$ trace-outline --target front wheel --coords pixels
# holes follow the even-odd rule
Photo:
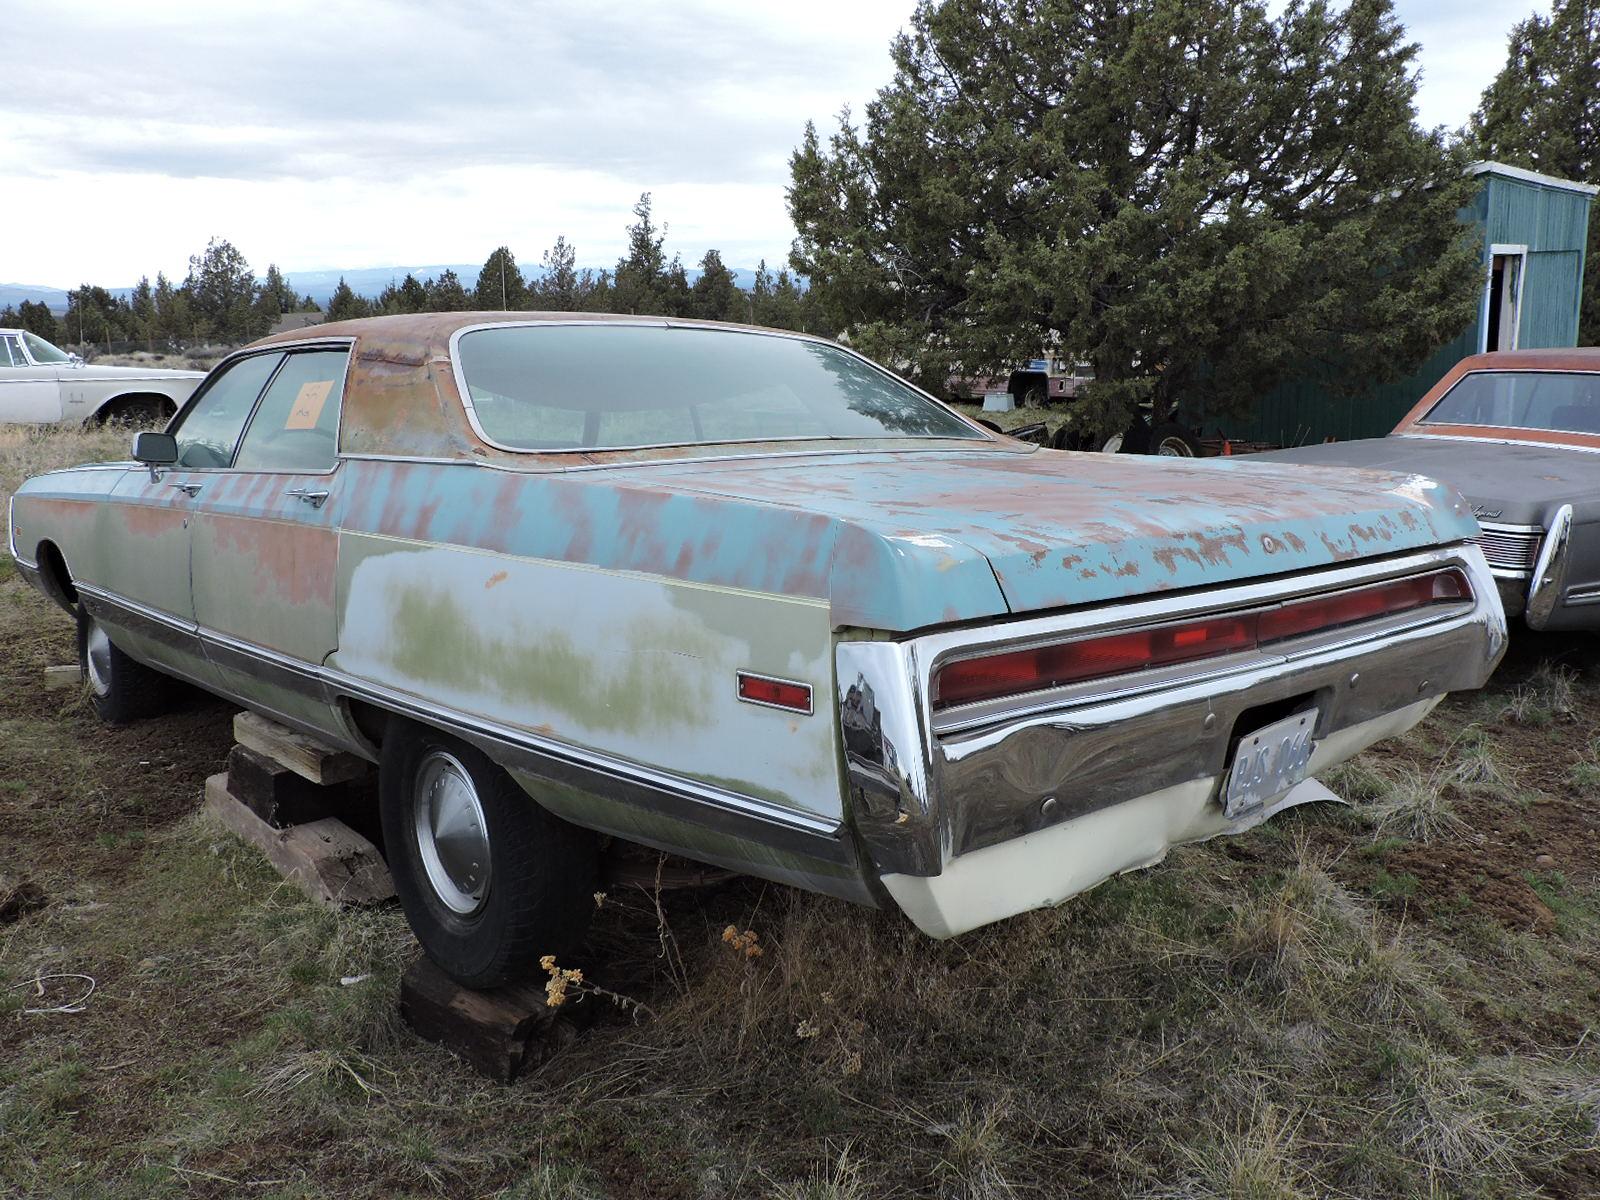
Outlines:
[[[470,988],[493,987],[527,978],[537,971],[540,956],[570,954],[580,943],[588,926],[599,876],[598,844],[593,834],[554,817],[529,797],[504,770],[475,748],[434,731],[396,722],[385,737],[380,770],[380,801],[386,852],[396,890],[411,926],[427,956],[456,981]]]
[[[78,608],[78,652],[81,678],[89,685],[92,703],[97,714],[106,724],[119,725],[158,714],[168,706],[171,694],[171,681],[158,672],[131,658],[113,643],[107,630],[80,604]]]

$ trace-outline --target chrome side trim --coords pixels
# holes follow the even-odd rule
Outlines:
[[[1529,628],[1543,629],[1560,603],[1565,584],[1570,557],[1573,510],[1569,503],[1560,507],[1551,521],[1532,574],[1532,580],[1523,616]]]
[[[596,791],[666,816],[851,869],[858,862],[842,822],[822,817],[481,718],[328,667],[315,666],[276,651],[191,623],[95,587],[79,585],[93,616],[103,613],[133,632],[192,651],[198,641],[213,665],[251,675],[337,707],[341,700],[353,698],[456,734],[526,773],[584,791]]]
[[[194,653],[198,648],[198,628],[193,622],[184,620],[162,611],[83,582],[75,582],[74,586],[85,608],[91,616],[115,626],[119,625],[134,634],[183,652]]]

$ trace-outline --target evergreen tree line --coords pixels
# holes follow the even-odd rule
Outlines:
[[[423,282],[410,273],[374,297],[359,296],[342,277],[328,304],[326,320],[406,313],[507,309],[631,313],[755,323],[785,329],[822,331],[822,322],[807,294],[785,268],[774,274],[762,260],[751,289],[741,289],[716,249],[706,250],[693,284],[678,254],[668,259],[664,249],[666,227],[655,222],[648,192],[634,205],[627,249],[613,270],[577,268],[575,247],[562,236],[543,254],[540,271],[526,279],[509,247],[499,246],[485,261],[475,288],[469,290],[453,270]],[[126,298],[97,285],[85,284],[69,293],[67,311],[58,318],[45,303],[29,301],[0,310],[0,327],[22,327],[63,346],[141,343],[152,349],[203,342],[239,344],[264,335],[285,313],[322,311],[310,295],[297,295],[275,264],[259,284],[245,256],[227,240],[212,239],[204,252],[191,258],[188,276],[177,286],[159,273],[154,284],[144,277]]]
[[[68,309],[58,318],[44,302],[23,301],[19,306],[0,309],[0,327],[23,327],[54,343],[65,345],[140,343],[151,349],[203,342],[240,343],[264,335],[285,312],[321,311],[311,296],[296,294],[276,265],[269,265],[265,279],[259,282],[243,254],[227,240],[212,238],[203,252],[190,258],[188,276],[176,286],[161,272],[153,284],[144,276],[127,296],[117,297],[104,287],[86,283],[68,293]]]
[[[627,227],[628,246],[612,271],[576,267],[577,249],[562,236],[542,256],[539,270],[525,278],[510,247],[501,245],[486,258],[473,289],[468,289],[453,270],[425,282],[410,274],[386,287],[377,297],[360,297],[342,277],[329,301],[327,320],[407,313],[482,310],[531,310],[624,313],[741,322],[795,330],[822,331],[821,315],[785,267],[774,274],[762,259],[750,290],[741,289],[717,249],[708,249],[699,263],[700,273],[692,284],[679,254],[668,260],[664,248],[667,227],[655,223],[650,193],[643,194],[633,208],[634,223]]]

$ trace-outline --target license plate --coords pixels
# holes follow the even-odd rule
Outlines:
[[[1318,714],[1317,709],[1308,709],[1243,736],[1237,749],[1223,795],[1224,813],[1231,818],[1253,810],[1305,780],[1313,748],[1313,736]]]

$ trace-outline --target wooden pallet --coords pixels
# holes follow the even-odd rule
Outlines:
[[[330,813],[345,784],[367,773],[368,765],[360,759],[254,714],[242,712],[235,720],[235,734],[239,741],[230,754],[227,771],[207,778],[204,805],[219,824],[262,851],[278,872],[313,899],[333,907],[383,902],[394,897],[393,883],[384,860],[373,843]]]

